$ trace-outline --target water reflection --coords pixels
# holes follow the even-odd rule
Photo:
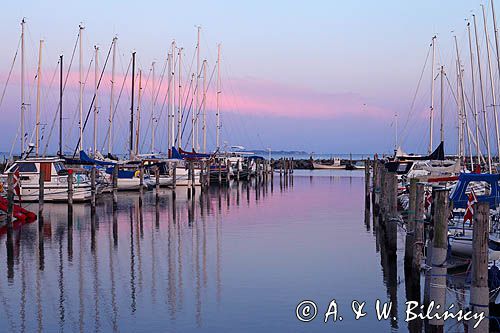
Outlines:
[[[134,331],[218,331],[231,328],[241,331],[296,331],[299,324],[293,317],[293,308],[300,297],[322,297],[341,293],[345,303],[355,296],[344,291],[361,289],[354,277],[370,274],[370,284],[365,288],[379,291],[370,297],[394,301],[392,314],[397,318],[402,295],[398,295],[397,257],[387,250],[386,237],[368,211],[363,211],[363,178],[350,175],[321,177],[296,174],[292,177],[275,175],[275,185],[261,179],[196,190],[189,199],[185,188],[177,188],[174,195],[171,190],[162,189],[157,197],[154,192],[145,193],[142,199],[135,193],[119,193],[118,204],[114,210],[110,197],[99,200],[94,215],[88,205],[75,205],[70,219],[66,205],[45,204],[43,221],[15,231],[10,239],[2,235],[7,247],[0,249],[0,260],[7,264],[8,285],[0,284],[0,330],[105,332]],[[382,271],[382,279],[373,278],[373,271],[366,272],[366,262],[358,262],[361,268],[340,269],[347,263],[352,266],[351,259],[343,255],[352,249],[352,240],[360,236],[359,249],[367,263],[376,263],[375,272]],[[398,319],[382,324],[370,317],[368,324],[353,322],[360,329],[372,326],[399,328]],[[306,248],[311,248],[316,260],[305,261]],[[325,267],[325,253],[334,251],[331,261]],[[311,331],[329,329],[319,324],[311,327]],[[259,305],[260,298],[267,302],[266,306]]]

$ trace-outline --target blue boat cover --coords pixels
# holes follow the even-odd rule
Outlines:
[[[500,202],[500,198],[499,187],[498,182],[500,178],[500,174],[483,174],[465,173],[461,173],[459,176],[458,182],[453,190],[450,194],[450,199],[453,203],[453,208],[466,208],[468,200],[468,195],[465,193],[470,182],[487,182],[490,186],[490,193],[485,195],[478,195],[476,194],[478,202],[488,202],[492,209],[496,208]]]
[[[118,170],[118,178],[121,179],[132,179],[134,176],[136,171],[132,170]],[[106,168],[106,173],[112,175],[113,173],[113,168],[109,167],[111,168]]]
[[[115,165],[115,163],[96,160],[91,158],[82,150],[80,152],[80,160],[84,161],[85,162],[97,165],[104,165],[102,166],[111,165]]]

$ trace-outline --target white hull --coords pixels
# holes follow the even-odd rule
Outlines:
[[[62,186],[60,185],[51,185],[50,183],[46,183],[44,187],[44,202],[60,202],[68,200],[68,190],[67,185]],[[75,185],[73,191],[73,201],[78,202],[89,201],[91,198],[91,188],[90,184],[82,184],[80,185]],[[39,198],[39,190],[38,186],[21,186],[21,201],[26,202],[38,202]],[[16,195],[14,200],[20,200]]]
[[[189,183],[191,183],[188,179],[188,170],[184,168],[177,168],[176,171],[176,186],[185,186],[192,185]],[[194,176],[195,182],[194,186],[201,186],[200,179],[200,171],[198,170],[194,170],[195,175]]]
[[[329,165],[312,162],[313,168],[316,169],[329,169],[344,170],[346,169],[345,165],[334,165],[336,164]]]
[[[467,236],[463,237],[457,236],[449,236],[449,242],[451,247],[451,251],[454,255],[462,257],[466,257],[468,258],[472,257],[472,238]],[[500,260],[500,251],[496,251],[489,248],[488,251],[488,257],[490,261],[496,260]],[[498,240],[490,238],[490,241],[498,242]]]

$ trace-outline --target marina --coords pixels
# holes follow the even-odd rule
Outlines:
[[[90,0],[71,9],[59,0],[44,4],[8,3],[0,17],[5,45],[0,69],[0,332],[390,332],[433,333],[500,332],[500,131],[497,100],[500,86],[500,41],[494,1],[394,2],[318,2],[313,5],[284,2],[166,4],[152,0],[120,6]]]

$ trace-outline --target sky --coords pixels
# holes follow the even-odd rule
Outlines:
[[[143,80],[148,82],[143,90],[141,130],[143,151],[150,147],[151,82],[148,78],[151,72],[151,63],[155,60],[157,82],[172,40],[184,48],[184,76],[188,76],[195,49],[197,26],[201,26],[200,56],[208,63],[207,116],[207,146],[213,149],[215,142],[215,68],[217,44],[222,43],[221,71],[222,91],[221,95],[222,141],[230,145],[242,145],[248,148],[333,153],[392,152],[396,141],[407,151],[426,153],[429,139],[428,120],[431,78],[428,55],[431,36],[438,35],[435,69],[445,65],[449,87],[456,86],[454,36],[458,39],[464,67],[467,61],[466,19],[474,12],[482,29],[481,2],[468,0],[376,1],[146,1],[28,1],[6,2],[0,14],[0,35],[3,51],[0,60],[0,86],[5,95],[0,106],[1,130],[0,151],[19,151],[20,87],[20,59],[18,54],[8,85],[6,83],[20,36],[20,20],[26,17],[26,80],[27,98],[26,133],[32,142],[35,115],[36,91],[35,76],[37,67],[39,39],[44,39],[42,62],[42,122],[44,141],[53,129],[47,150],[55,152],[58,126],[53,124],[58,100],[57,60],[62,52],[67,67],[77,37],[79,24],[83,22],[83,68],[86,76],[84,110],[90,107],[94,82],[93,54],[95,44],[100,47],[99,62],[102,68],[113,37],[118,36],[117,85],[122,83],[132,51],[137,51],[137,66],[143,73]],[[64,99],[65,150],[74,150],[78,136],[78,51],[72,66]],[[115,152],[126,150],[130,91],[129,75],[117,108],[113,143]],[[457,110],[452,88],[445,87],[444,97],[446,146],[449,153],[457,149]],[[108,64],[99,94],[98,145],[105,148],[109,108],[110,68]],[[162,86],[154,109],[160,122],[166,122],[162,102],[165,91]],[[163,151],[166,144],[165,125],[158,125],[155,148]],[[84,135],[84,148],[92,146],[92,125],[91,121]],[[489,33],[493,34],[490,3],[485,1]],[[435,142],[439,139],[439,118],[433,135]],[[480,30],[479,44],[484,48],[484,31]],[[187,138],[190,131],[188,123],[184,133]]]

